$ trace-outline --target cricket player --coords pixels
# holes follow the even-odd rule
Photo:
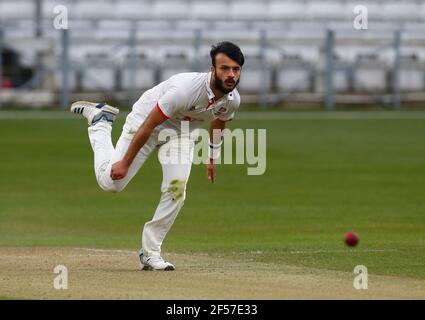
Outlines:
[[[220,133],[225,127],[226,122],[232,120],[240,104],[240,96],[236,88],[240,79],[241,69],[244,63],[244,56],[239,47],[231,42],[221,42],[211,47],[210,53],[212,64],[209,73],[183,73],[175,75],[145,92],[133,106],[126,120],[120,137],[114,149],[111,139],[112,124],[119,110],[106,104],[79,101],[72,104],[71,112],[80,114],[88,120],[88,135],[94,154],[94,166],[97,182],[102,189],[109,192],[121,192],[142,166],[153,150],[157,149],[163,175],[160,200],[152,219],[144,225],[142,236],[142,247],[139,253],[141,268],[145,270],[175,270],[175,266],[161,257],[161,246],[166,235],[173,224],[186,198],[186,185],[190,174],[194,148],[194,139],[192,135],[183,132],[181,123],[187,121],[190,133],[206,124],[210,123],[210,154],[207,166],[207,177],[214,184],[215,176],[214,160],[221,147],[221,135],[212,134],[213,130]],[[174,129],[178,137],[163,141],[160,130]],[[181,161],[175,162],[165,161],[166,154],[174,156]]]

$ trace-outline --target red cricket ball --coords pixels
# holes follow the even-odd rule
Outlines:
[[[359,241],[359,239],[358,235],[354,232],[346,232],[344,236],[344,240],[347,246],[353,247],[357,245]]]

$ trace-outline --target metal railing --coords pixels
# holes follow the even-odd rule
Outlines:
[[[401,106],[400,81],[400,68],[401,46],[401,30],[395,30],[393,41],[387,44],[378,47],[371,51],[373,53],[377,53],[383,50],[394,50],[394,58],[392,70],[391,85],[391,98],[389,102],[385,100],[384,96],[377,91],[372,89],[368,89],[365,85],[364,89],[374,100],[386,106],[390,105],[395,109],[399,109]],[[325,76],[325,107],[328,111],[334,109],[335,103],[334,74],[336,70],[334,62],[335,58],[335,31],[328,29],[325,46],[325,57],[326,61]],[[361,63],[361,58],[357,56],[356,60],[349,68],[350,73],[353,73],[355,69],[357,69]]]
[[[291,42],[302,43],[302,39],[284,39],[283,44],[270,36],[269,30],[250,30],[257,35],[247,40],[240,40],[247,43],[251,46],[257,46],[259,54],[260,82],[256,96],[255,101],[260,107],[265,108],[272,104],[285,101],[292,92],[299,92],[300,88],[296,85],[291,89],[282,88],[276,91],[276,85],[269,86],[271,76],[277,72],[285,72],[285,69],[271,64],[267,57],[268,51],[276,51],[281,55],[285,52],[285,44]],[[312,78],[312,93],[316,93],[326,110],[332,110],[339,102],[335,87],[335,73],[341,70],[335,60],[335,49],[341,45],[338,31],[327,30],[324,37],[311,42],[312,51],[319,47],[324,52],[320,59],[323,66],[311,64],[308,68]],[[68,107],[73,95],[70,86],[71,71],[80,71],[90,67],[89,63],[77,65],[71,56],[71,50],[73,45],[72,30],[57,30],[60,35],[57,45],[56,66],[47,65],[41,61],[33,79],[18,89],[23,91],[29,88],[38,88],[47,74],[56,72],[60,69],[61,77],[60,87],[58,92],[58,101],[63,108]],[[381,92],[364,86],[364,91],[377,103],[397,109],[401,107],[403,101],[400,86],[401,53],[402,43],[402,30],[396,30],[391,41],[384,43],[381,38],[370,52],[378,53],[388,49],[394,53],[394,59],[391,68],[390,92]],[[128,31],[130,36],[124,41],[111,41],[111,47],[107,54],[113,56],[114,52],[124,47],[128,49],[129,85],[124,88],[126,101],[131,105],[137,98],[138,89],[136,85],[136,80],[138,69],[140,63],[137,48],[141,46],[148,46],[156,40],[152,38],[146,39],[140,36],[135,22]],[[209,30],[196,29],[192,31],[192,36],[185,40],[185,44],[191,47],[194,54],[190,63],[192,71],[202,71],[202,55],[201,50],[203,45],[215,43],[216,39],[210,34]],[[353,74],[362,66],[362,60],[358,56],[354,62],[344,67],[349,74]],[[105,93],[108,97],[118,98],[114,90],[106,89],[99,85],[98,90]],[[4,30],[0,27],[0,52],[5,43]],[[323,88],[317,88],[317,78],[323,78]],[[355,42],[355,39],[345,39],[343,45],[350,41]],[[2,73],[2,65],[0,56],[0,80]],[[0,85],[0,107],[2,103],[2,94]],[[118,67],[111,65],[106,67],[115,68]],[[151,68],[160,68],[153,64]],[[156,81],[162,77],[155,76]],[[165,37],[162,43],[167,44]],[[54,91],[53,86],[50,90]]]

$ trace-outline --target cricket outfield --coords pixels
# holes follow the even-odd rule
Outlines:
[[[335,298],[364,299],[425,298],[425,117],[425,113],[391,112],[365,113],[319,113],[243,114],[230,124],[231,128],[267,129],[267,170],[263,176],[247,176],[247,165],[220,165],[217,169],[217,181],[212,186],[206,177],[205,166],[193,166],[185,205],[163,245],[164,257],[175,263],[177,271],[166,273],[138,271],[137,255],[143,223],[151,218],[160,195],[161,170],[155,154],[151,157],[127,188],[120,194],[104,193],[97,185],[93,171],[92,152],[88,141],[86,123],[62,113],[41,113],[31,117],[26,112],[1,113],[0,130],[3,142],[0,172],[0,297],[34,299],[104,298],[165,299],[238,299]],[[69,287],[66,291],[53,289],[54,267],[59,264],[67,266],[69,273]],[[357,265],[367,266],[369,276],[367,290],[353,289],[354,269]],[[344,232],[354,229],[360,236],[360,244],[353,249],[342,244]],[[115,142],[121,130],[123,118],[114,123]]]

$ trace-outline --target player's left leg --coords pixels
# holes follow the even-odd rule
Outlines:
[[[79,101],[72,104],[71,108],[71,112],[81,115],[87,119],[89,125],[88,132],[89,138],[94,154],[94,169],[97,181],[100,187],[104,190],[110,192],[118,192],[122,191],[135,175],[157,145],[157,135],[153,134],[139,151],[131,165],[126,176],[122,179],[113,181],[110,175],[112,165],[123,158],[140,124],[134,122],[132,118],[128,116],[125,123],[120,137],[115,147],[113,146],[111,136],[112,124],[119,111],[118,109],[103,103],[96,103],[85,101]]]
[[[161,197],[152,220],[145,224],[142,236],[142,249],[140,253],[141,257],[142,268],[149,270],[151,269],[160,270],[174,270],[174,266],[170,263],[165,261],[161,258],[161,246],[164,239],[174,222],[178,214],[184,203],[186,196],[186,187],[190,174],[193,156],[194,143],[188,138],[185,139],[180,137],[180,139],[173,139],[160,147],[158,157],[162,165],[163,179],[161,186]]]

